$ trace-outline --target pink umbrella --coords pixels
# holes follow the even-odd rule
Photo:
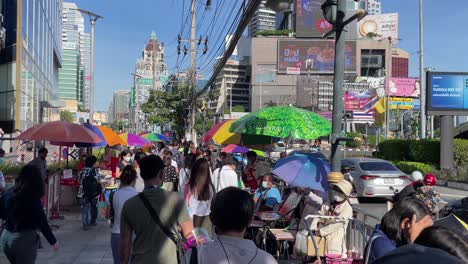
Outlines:
[[[26,140],[51,141],[67,143],[81,142],[84,143],[99,143],[102,139],[97,135],[93,132],[87,128],[81,125],[63,121],[54,121],[45,123],[38,124],[28,129],[21,134],[15,139],[20,140]]]

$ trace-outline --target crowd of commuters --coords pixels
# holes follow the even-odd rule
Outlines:
[[[214,159],[212,150],[197,148],[193,142],[188,142],[181,146],[176,140],[170,147],[160,143],[156,149],[121,151],[115,173],[119,183],[119,189],[109,194],[106,216],[111,223],[110,242],[114,263],[278,263],[273,256],[257,247],[255,240],[245,239],[257,212],[268,211],[280,211],[279,206],[290,203],[283,194],[270,170],[266,169],[255,152],[247,152],[245,165],[239,170],[239,160],[229,154],[221,152]],[[393,198],[394,206],[386,213],[369,238],[364,253],[364,263],[407,263],[413,257],[421,254],[420,260],[429,257],[442,263],[468,263],[468,243],[466,238],[446,228],[433,225],[439,195],[433,187],[437,179],[432,175],[423,176],[416,173],[412,177],[413,182]],[[0,200],[0,218],[6,221],[0,239],[0,245],[11,263],[35,263],[39,229],[54,249],[58,250],[58,243],[50,229],[40,200],[44,193],[47,149],[40,149],[38,158],[22,169],[13,187],[4,192]],[[346,234],[353,211],[350,200],[353,190],[350,177],[345,168],[341,179],[330,181],[328,194],[306,189],[294,189],[300,198],[301,218],[310,214],[319,216],[310,223],[297,223],[298,237],[308,224],[314,235],[326,239],[326,252],[340,258],[348,254]],[[96,224],[98,196],[103,193],[95,156],[81,155],[78,176],[80,186],[78,194],[82,210],[82,221],[84,231]],[[213,240],[209,243],[197,244],[197,230],[204,230]]]

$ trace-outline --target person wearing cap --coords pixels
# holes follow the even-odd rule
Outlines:
[[[349,221],[353,215],[353,210],[349,201],[349,197],[352,191],[352,187],[351,183],[343,179],[343,175],[340,173],[334,173],[340,175],[337,180],[330,183],[330,202],[323,204],[319,211],[319,215],[336,217],[338,219],[332,219],[326,220],[317,218],[313,220],[311,227],[312,230],[316,230],[316,234],[319,236],[324,237],[327,243],[326,253],[340,255],[346,258],[347,251],[345,238],[347,226]],[[334,179],[336,178],[329,177],[329,179]]]
[[[421,188],[416,189],[416,198],[417,198],[424,202],[431,212],[433,217],[437,216],[438,210],[438,204],[441,200],[441,197],[439,192],[434,189],[434,187],[436,184],[436,176],[430,173],[424,176],[423,182],[424,186],[420,187]]]

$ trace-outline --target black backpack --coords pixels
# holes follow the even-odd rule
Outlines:
[[[83,191],[83,197],[86,198],[94,198],[98,196],[98,195],[102,193],[102,187],[95,177],[95,171],[93,170],[92,172],[84,177],[82,181]]]

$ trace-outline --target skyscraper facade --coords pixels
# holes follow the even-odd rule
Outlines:
[[[129,108],[128,104],[130,96],[130,91],[128,90],[117,90],[113,92],[113,103],[112,101],[113,109],[113,120],[116,121],[126,119],[130,118],[129,117]]]
[[[249,24],[248,30],[250,38],[251,37],[256,37],[258,32],[268,30],[275,30],[276,28],[276,12],[275,12],[269,8],[268,9],[265,5],[267,1],[266,0],[262,0],[260,5],[256,11],[255,12]]]
[[[142,52],[142,56],[136,63],[134,80],[135,84],[132,90],[129,103],[132,107],[130,121],[132,129],[139,130],[147,125],[141,123],[145,121],[144,114],[141,110],[141,106],[148,101],[148,99],[152,90],[162,90],[163,85],[167,84],[168,76],[168,70],[165,61],[164,44],[159,43],[155,33],[152,32],[151,36]]]
[[[85,32],[84,19],[83,15],[77,9],[79,8],[75,3],[63,2],[63,24],[62,43],[64,51],[64,59],[67,60],[60,72],[60,87],[59,98],[66,100],[76,100],[79,106],[85,110],[89,109],[89,86],[90,78],[88,78],[90,66],[90,49],[89,34]],[[77,63],[70,61],[75,59]]]
[[[5,132],[9,133],[16,129],[24,130],[41,121],[49,121],[53,110],[44,108],[44,102],[54,99],[58,91],[58,72],[62,62],[62,50],[61,46],[62,38],[62,0],[24,0],[20,1],[3,1],[1,11],[4,18],[4,26],[6,30],[6,48],[0,51],[0,126]]]

